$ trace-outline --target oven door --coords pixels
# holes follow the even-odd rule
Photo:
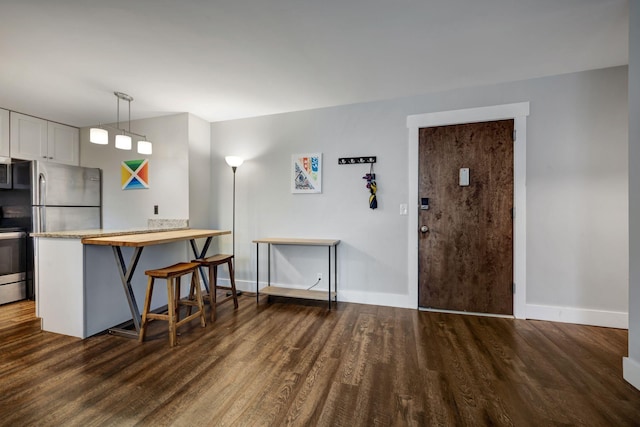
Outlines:
[[[0,229],[0,304],[4,304],[10,302],[26,298],[26,262],[27,258],[26,241],[26,233],[21,231],[11,232],[2,232]]]

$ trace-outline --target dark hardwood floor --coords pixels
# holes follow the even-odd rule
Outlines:
[[[196,320],[180,329],[179,346],[169,349],[165,322],[153,322],[146,343],[106,334],[82,340],[36,330],[28,319],[11,324],[4,305],[0,319],[0,426],[118,426],[303,425],[342,426],[439,425],[443,426],[486,425],[544,426],[553,425],[620,426],[640,425],[640,392],[622,380],[622,358],[627,352],[627,331],[577,325],[421,312],[414,310],[341,303],[329,313],[325,303],[275,299],[257,304],[250,294],[243,295],[237,312],[230,304],[219,308],[218,321],[202,329]]]

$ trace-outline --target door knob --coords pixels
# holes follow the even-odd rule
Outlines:
[[[428,232],[429,230],[429,228],[425,225],[423,225],[420,229],[421,232],[424,233]]]

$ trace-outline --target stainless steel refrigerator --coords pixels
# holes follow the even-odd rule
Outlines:
[[[33,232],[49,232],[75,230],[100,229],[102,225],[101,205],[102,199],[101,170],[96,168],[87,168],[47,162],[33,161],[31,165],[31,187]]]

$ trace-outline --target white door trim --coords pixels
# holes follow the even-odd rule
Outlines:
[[[409,300],[418,308],[418,219],[419,197],[418,191],[419,169],[419,129],[426,127],[491,121],[509,119],[514,119],[514,128],[516,132],[516,139],[514,147],[514,209],[515,213],[514,226],[514,282],[516,286],[514,296],[514,317],[519,318],[526,318],[526,131],[526,120],[529,113],[529,102],[518,103],[413,115],[407,117],[407,126],[409,130],[409,156],[408,160],[409,186],[408,251]]]

